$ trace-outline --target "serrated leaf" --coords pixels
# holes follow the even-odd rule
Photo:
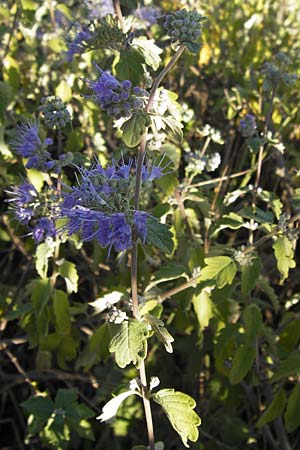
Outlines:
[[[259,428],[274,420],[282,415],[286,404],[286,395],[283,389],[282,389],[277,392],[277,393],[271,403],[261,416],[256,425]]]
[[[146,244],[152,244],[163,252],[167,254],[171,254],[174,248],[173,235],[166,224],[162,224],[158,222],[153,218],[147,218],[147,227]]]
[[[292,432],[296,430],[300,425],[300,413],[299,415],[300,407],[300,389],[299,384],[296,384],[291,393],[288,399],[286,411],[284,415],[285,424],[287,432],[291,433]]]
[[[126,145],[130,148],[136,147],[140,143],[142,138],[146,131],[146,126],[147,122],[146,118],[143,114],[139,113],[135,113],[133,116],[122,125],[121,129],[123,133],[122,135],[122,139]]]
[[[246,343],[249,345],[253,344],[256,337],[262,325],[262,316],[261,312],[259,308],[256,304],[252,304],[247,306],[244,310],[242,314],[243,320],[245,324],[245,333]]]
[[[153,399],[160,405],[167,416],[172,426],[180,436],[185,447],[189,447],[188,441],[196,442],[199,434],[197,427],[201,424],[201,420],[194,410],[196,404],[195,400],[186,394],[172,389],[162,389],[153,395]]]
[[[48,259],[52,257],[54,253],[54,246],[52,245],[50,246],[46,241],[45,243],[39,244],[36,250],[35,261],[36,269],[38,273],[41,278],[46,278],[47,276],[48,264]]]
[[[68,293],[77,292],[78,284],[78,279],[79,279],[76,267],[74,263],[68,261],[64,261],[61,265],[59,265],[58,271],[61,276],[65,279],[67,290]]]
[[[102,421],[100,422],[105,422],[110,421],[115,418],[118,410],[123,401],[130,396],[136,394],[136,392],[132,390],[128,390],[128,391],[122,393],[118,395],[112,399],[107,403],[106,403],[102,409],[102,413],[95,419]]]
[[[117,365],[122,368],[126,367],[128,364],[132,363],[138,367],[143,359],[145,359],[147,352],[147,338],[149,334],[146,323],[135,319],[129,319],[118,325],[116,333],[110,343],[109,351],[112,353],[114,352]]]
[[[272,382],[277,381],[283,378],[286,378],[290,376],[296,376],[300,374],[300,353],[296,352],[290,355],[289,355],[287,359],[280,362],[280,365],[278,369],[274,374],[271,380]]]
[[[69,334],[71,329],[70,313],[69,302],[68,298],[65,292],[59,290],[55,290],[53,297],[53,307],[55,318],[55,327],[57,332],[62,335]]]
[[[39,417],[45,420],[47,420],[51,415],[53,411],[54,407],[53,402],[47,397],[41,396],[37,396],[29,399],[21,403],[21,406],[26,409],[29,413]]]
[[[186,275],[186,270],[184,266],[177,264],[171,263],[165,266],[164,266],[159,270],[152,275],[154,279],[150,281],[146,289],[146,292],[152,289],[152,288],[160,283],[168,281],[177,279],[182,277],[187,279],[189,278],[187,274]]]
[[[237,229],[241,228],[244,224],[243,218],[238,214],[232,212],[227,215],[224,215],[216,224],[216,228],[214,227],[215,228],[212,234],[212,237],[214,237],[223,229],[229,228],[232,229]]]
[[[255,359],[256,352],[254,348],[249,346],[241,345],[234,354],[233,358],[232,365],[229,376],[229,379],[232,384],[237,384],[241,382],[247,374],[251,368]]]
[[[250,293],[255,287],[261,271],[262,266],[261,261],[259,258],[254,258],[248,263],[250,264],[243,265],[241,269],[242,276],[241,277],[241,290],[243,298],[247,297]]]
[[[165,348],[168,353],[173,353],[172,342],[174,342],[174,339],[165,327],[163,322],[161,320],[154,316],[150,314],[146,314],[143,316],[150,325],[156,336],[160,342],[162,342]]]
[[[160,54],[164,51],[156,45],[154,39],[148,39],[144,37],[140,37],[138,38],[134,38],[132,42],[132,46],[142,55],[145,60],[146,64],[152,68],[155,72],[158,69],[161,61]]]
[[[174,117],[170,116],[160,116],[160,118],[163,124],[165,124],[165,126],[163,126],[163,129],[166,129],[166,127],[171,131],[178,140],[179,141],[181,142],[183,137],[183,133],[182,130],[183,126],[181,122]]]
[[[141,81],[144,74],[144,70],[142,64],[144,63],[144,59],[142,55],[138,51],[133,48],[125,49],[120,51],[120,59],[118,63],[117,63],[115,67],[117,78],[122,81],[126,80],[130,80],[134,85],[138,85]]]
[[[218,256],[214,257],[205,258],[204,261],[206,265],[201,271],[198,281],[207,281],[212,280],[216,281],[216,286],[220,289],[227,284],[231,284],[236,274],[237,270],[236,264],[230,257],[224,256]]]
[[[200,292],[200,293],[193,295],[192,301],[194,308],[201,330],[208,326],[209,320],[213,317],[212,304],[211,294],[210,291],[204,288]]]
[[[197,42],[186,42],[185,44],[188,49],[193,53],[198,53],[202,45],[201,43]]]
[[[57,390],[57,393],[55,399],[55,407],[64,409],[68,407],[77,400],[78,392],[78,388],[65,389],[61,388]]]
[[[293,258],[294,257],[294,253],[292,244],[286,236],[282,236],[277,238],[273,244],[274,254],[277,261],[277,267],[282,276],[280,281],[282,285],[284,280],[288,277],[289,269],[294,268],[296,264]]]

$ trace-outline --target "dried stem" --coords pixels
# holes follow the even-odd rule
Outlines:
[[[118,0],[113,0],[113,4],[115,12],[117,16],[123,32],[125,32],[125,26],[123,17],[120,5],[120,1]]]
[[[148,392],[147,380],[144,361],[142,361],[139,370],[142,387],[142,394],[146,420],[148,434],[149,446],[150,450],[155,450],[155,441],[151,408]],[[135,230],[133,232],[132,238],[131,269],[131,288],[133,315],[135,318],[139,319],[140,315],[138,297],[137,277],[138,261],[137,249],[138,245],[137,241],[138,237]],[[185,45],[181,45],[178,49],[167,65],[161,72],[154,81],[151,90],[146,110],[147,113],[152,109],[156,92],[162,80],[175,64],[185,49]],[[140,144],[137,160],[135,192],[134,199],[134,206],[135,210],[139,210],[139,202],[142,173],[142,168],[146,149],[147,129],[144,134]],[[117,14],[116,5],[118,2],[114,1],[115,10]]]

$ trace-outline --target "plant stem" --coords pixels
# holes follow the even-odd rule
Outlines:
[[[114,9],[119,21],[123,32],[125,32],[125,26],[123,17],[120,5],[120,1],[118,0],[113,0],[113,3]]]
[[[131,269],[131,290],[133,315],[136,319],[140,319],[140,314],[138,296],[137,276],[138,264],[138,237],[136,231],[133,229],[132,238]],[[155,450],[155,441],[151,408],[150,402],[148,394],[147,380],[144,361],[142,361],[139,369],[141,385],[142,385],[142,395],[145,413],[148,434],[149,446],[150,450]],[[142,174],[142,170],[146,147],[146,143],[148,128],[147,128],[142,138],[138,153],[136,171],[136,177],[134,201],[134,209],[139,211],[139,202]],[[154,81],[151,90],[146,110],[147,114],[152,109],[155,96],[160,83],[169,71],[175,64],[185,49],[185,45],[181,45],[178,49],[167,65],[161,72]],[[117,8],[118,1],[114,1],[115,10],[117,14]]]

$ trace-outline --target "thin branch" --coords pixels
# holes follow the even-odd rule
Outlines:
[[[140,315],[139,306],[137,281],[138,259],[138,237],[135,229],[133,230],[132,237],[131,270],[131,290],[133,314],[135,318],[139,319]],[[144,359],[141,363],[139,371],[142,388],[142,395],[145,413],[150,450],[155,450],[155,441],[150,401],[148,395],[148,389]],[[156,92],[160,84],[163,79],[175,64],[185,49],[185,45],[181,45],[178,49],[167,65],[161,72],[154,81],[151,90],[146,110],[147,113],[152,109]],[[135,210],[139,210],[139,202],[142,174],[142,170],[146,146],[146,141],[148,129],[147,127],[142,138],[140,145],[137,159],[136,178],[134,201],[134,206]],[[116,3],[114,0],[114,4],[116,8]]]
[[[123,32],[125,32],[125,25],[124,20],[121,9],[120,5],[120,1],[118,0],[113,0],[113,4],[115,12],[117,16]]]

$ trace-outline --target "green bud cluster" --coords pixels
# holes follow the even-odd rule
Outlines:
[[[62,101],[60,97],[54,96],[49,96],[42,99],[41,103],[42,103],[39,109],[43,114],[45,123],[49,128],[53,128],[60,129],[64,127],[68,123],[71,121],[70,113],[67,109],[66,104]]]
[[[127,37],[125,33],[123,33],[119,26],[118,18],[110,14],[108,14],[101,19],[97,19],[92,22],[89,29],[92,34],[92,38],[91,43],[94,48],[109,48],[113,50],[117,50],[123,47]]]
[[[205,17],[201,16],[198,12],[194,11],[188,12],[185,8],[175,12],[168,13],[164,23],[164,27],[167,31],[168,35],[175,41],[181,44],[185,45],[193,52],[198,51],[201,45],[200,40],[202,32],[202,21],[206,19]]]
[[[289,57],[284,54],[280,52],[275,57],[279,64],[271,62],[266,62],[262,70],[262,74],[264,75],[263,90],[265,91],[269,91],[272,89],[276,88],[278,84],[282,82],[284,85],[289,86],[294,85],[298,78],[297,74],[292,74],[286,71],[286,66],[290,65],[291,61]]]

